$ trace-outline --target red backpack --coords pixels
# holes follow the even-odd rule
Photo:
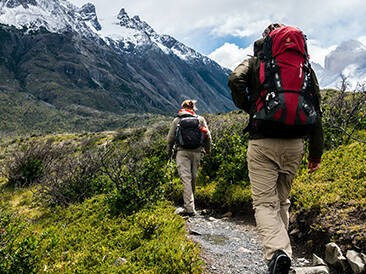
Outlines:
[[[259,58],[261,59],[259,76],[261,87],[261,91],[255,103],[255,110],[253,116],[253,120],[269,131],[277,131],[283,129],[286,131],[297,130],[299,135],[306,135],[309,130],[315,123],[317,119],[317,113],[314,104],[314,95],[311,87],[311,69],[309,63],[305,36],[299,29],[289,26],[285,26],[275,29],[264,39],[263,50]]]

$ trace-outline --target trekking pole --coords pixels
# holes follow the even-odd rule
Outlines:
[[[172,184],[173,178],[173,160],[175,149],[175,145],[174,145],[171,151],[171,154],[168,160],[167,164],[167,168],[166,172],[168,181]]]

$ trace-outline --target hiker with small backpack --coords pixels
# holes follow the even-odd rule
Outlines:
[[[310,173],[319,168],[323,146],[323,133],[321,119],[319,87],[316,76],[310,65],[306,44],[306,37],[299,29],[281,24],[272,24],[265,29],[261,39],[254,42],[254,55],[242,62],[232,73],[229,77],[229,84],[233,100],[237,107],[246,111],[250,115],[248,127],[244,130],[249,132],[249,139],[247,157],[256,222],[264,247],[264,255],[268,263],[269,273],[289,273],[291,262],[292,251],[288,233],[290,200],[289,195],[293,179],[298,169],[304,154],[304,140],[308,138],[309,144],[308,169]]]
[[[183,196],[184,204],[184,211],[180,214],[188,216],[194,216],[196,213],[194,201],[194,193],[199,165],[201,157],[201,153],[209,153],[211,144],[211,135],[204,117],[196,115],[196,100],[186,100],[181,104],[181,108],[178,112],[177,116],[172,123],[167,137],[168,141],[167,148],[170,157],[176,149],[176,159],[177,167],[180,179],[184,186]]]

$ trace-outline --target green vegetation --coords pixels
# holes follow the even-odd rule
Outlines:
[[[109,273],[168,273],[177,272],[186,273],[199,272],[202,268],[202,262],[199,258],[199,248],[186,238],[184,220],[174,213],[174,208],[168,203],[161,203],[125,218],[121,216],[116,217],[110,214],[108,202],[105,196],[97,196],[80,204],[76,204],[66,208],[58,208],[34,224],[29,224],[10,214],[5,211],[5,206],[1,208],[0,223],[1,230],[0,239],[0,265],[1,273],[36,273],[44,271],[48,272]]]
[[[0,227],[0,252],[5,255],[0,262],[0,268],[3,273],[48,271],[53,272],[75,272],[88,273],[92,272],[115,273],[119,272],[142,273],[166,273],[179,272],[183,273],[202,272],[203,264],[199,257],[199,248],[187,238],[183,219],[174,213],[175,208],[164,199],[168,184],[164,175],[166,160],[163,138],[167,132],[167,127],[157,126],[152,129],[141,129],[115,133],[96,134],[92,136],[88,134],[35,137],[4,144],[2,150],[6,155],[2,162],[7,167],[6,178],[2,183]],[[64,151],[45,163],[42,159],[43,153],[30,153],[31,148],[37,148],[33,151]],[[10,174],[21,174],[25,182],[32,178],[32,183],[22,184],[14,184],[9,182]],[[10,162],[31,163],[25,166],[38,167],[25,173]]]
[[[116,130],[122,128],[126,128],[153,124],[157,121],[168,121],[171,117],[155,114],[140,114],[136,113],[130,114],[118,114],[107,111],[100,111],[76,104],[68,105],[68,107],[60,109],[44,101],[40,101],[30,94],[19,92],[10,92],[2,91],[0,86],[0,115],[2,123],[0,125],[0,137],[4,136],[33,135],[49,134],[71,132],[94,132],[108,130]]]
[[[185,273],[202,272],[204,265],[200,259],[198,246],[187,239],[183,219],[174,213],[174,204],[181,204],[183,188],[179,180],[175,163],[169,161],[165,149],[169,122],[156,116],[145,126],[134,127],[107,132],[42,135],[2,139],[0,145],[0,163],[2,168],[0,179],[0,273],[71,272]],[[304,161],[295,180],[291,194],[293,219],[300,232],[314,242],[322,235],[324,241],[332,239],[345,248],[351,248],[365,252],[366,166],[366,144],[353,139],[365,140],[364,112],[355,112],[358,119],[348,121],[347,128],[351,128],[352,138],[347,134],[339,135],[332,127],[329,110],[325,110],[325,136],[327,143],[321,169],[309,175]],[[195,195],[196,202],[199,206],[222,211],[242,212],[251,207],[251,197],[246,158],[248,136],[241,133],[247,122],[247,114],[237,111],[221,115],[205,115],[214,140],[211,152],[202,159]]]
[[[366,163],[366,145],[358,142],[351,143],[353,144],[341,146],[334,150],[326,152],[323,157],[322,166],[320,170],[313,174],[308,174],[306,169],[301,170],[298,176],[296,177],[292,191],[292,198],[294,205],[294,213],[298,215],[299,220],[303,220],[304,216],[310,216],[309,225],[303,228],[310,234],[317,234],[317,232],[327,232],[328,237],[339,243],[345,248],[356,248],[365,252],[366,241],[366,237],[364,233],[366,229]]]
[[[201,170],[199,176],[196,197],[196,201],[200,204],[206,207],[213,207],[217,209],[228,210],[226,209],[236,210],[245,209],[251,200],[250,191],[250,185],[248,175],[246,157],[248,136],[242,133],[244,126],[247,122],[247,115],[241,112],[235,112],[226,115],[210,116],[207,117],[208,122],[214,142],[211,153],[202,160]]]

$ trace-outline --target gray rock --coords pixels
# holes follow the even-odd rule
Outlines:
[[[114,263],[114,265],[119,266],[123,265],[123,264],[127,263],[127,260],[125,258],[119,257],[118,257]]]
[[[352,250],[348,250],[346,256],[347,259],[354,273],[362,273],[365,269],[365,262],[361,256],[361,254],[357,252]]]
[[[347,260],[343,255],[341,250],[337,244],[333,243],[329,243],[326,245],[325,254],[325,261],[340,271],[346,272],[347,268]]]
[[[334,265],[342,261],[346,261],[346,259],[343,255],[341,250],[337,244],[333,243],[329,243],[326,245],[325,256],[325,261],[332,265]]]
[[[190,229],[189,232],[191,235],[195,235],[199,236],[203,234],[197,231],[193,230]]]
[[[176,207],[175,214],[179,214],[178,215],[183,213],[184,212],[184,208],[182,207],[178,207],[177,209]]]
[[[313,257],[312,262],[313,266],[327,266],[327,265],[323,259],[319,257],[315,254],[313,254]]]
[[[327,266],[314,266],[312,267],[296,267],[292,268],[292,272],[290,273],[297,274],[329,274],[329,270]]]
[[[242,247],[240,247],[237,251],[241,253],[253,253],[253,251],[249,249]]]
[[[230,212],[228,212],[221,216],[224,218],[228,218],[232,217],[232,212],[228,211]]]
[[[309,261],[305,258],[299,258],[298,257],[297,262],[299,265],[300,266],[304,266],[309,264]]]

